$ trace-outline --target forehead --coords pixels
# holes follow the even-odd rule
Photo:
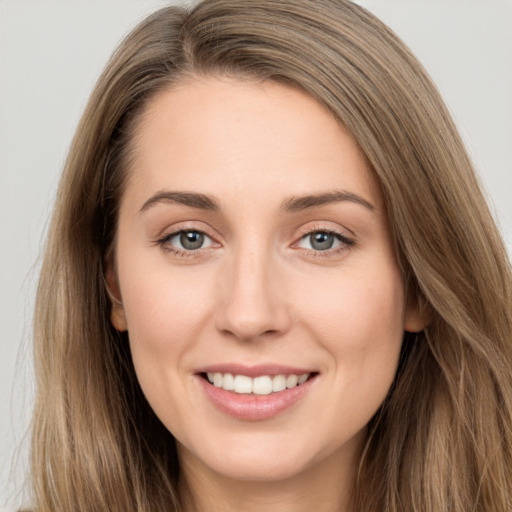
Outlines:
[[[208,77],[189,80],[157,94],[148,104],[137,126],[134,140],[133,163],[129,180],[148,193],[163,188],[197,191],[224,196],[231,192],[239,194],[267,194],[279,191],[297,195],[337,188],[354,188],[377,206],[382,207],[382,199],[377,185],[353,137],[314,99],[301,91],[275,83]]]

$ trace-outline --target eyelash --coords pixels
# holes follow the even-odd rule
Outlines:
[[[183,233],[196,233],[205,236],[213,242],[213,238],[205,232],[201,230],[197,229],[187,228],[189,229],[182,229],[166,234],[156,241],[155,244],[162,247],[164,250],[169,252],[178,257],[188,258],[197,256],[198,251],[206,249],[202,247],[198,249],[194,250],[188,250],[176,248],[176,247],[168,243],[175,237]]]
[[[348,250],[355,246],[355,241],[344,234],[334,229],[319,225],[304,231],[301,235],[298,241],[292,245],[295,246],[315,233],[320,233],[334,236],[336,240],[340,242],[339,247],[324,250],[304,249],[310,257],[320,258],[325,257],[332,257],[332,256]]]
[[[321,233],[334,236],[340,243],[340,246],[333,249],[320,250],[308,249],[304,249],[309,256],[318,257],[328,257],[350,249],[355,245],[355,241],[343,234],[331,228],[327,228],[319,226],[313,228],[303,232],[298,241],[293,243],[292,247],[316,233]],[[197,256],[199,251],[209,248],[210,247],[201,247],[197,249],[186,250],[177,248],[168,243],[175,237],[183,233],[196,233],[206,237],[215,243],[212,237],[202,230],[197,229],[182,229],[166,234],[159,239],[155,241],[155,245],[161,246],[165,250],[178,257],[188,258]]]

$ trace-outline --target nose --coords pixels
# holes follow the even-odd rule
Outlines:
[[[245,341],[249,341],[261,338],[274,338],[284,334],[290,327],[292,322],[285,290],[283,273],[279,271],[278,264],[262,251],[247,251],[233,257],[223,272],[220,296],[217,308],[216,323],[217,329],[226,335]]]

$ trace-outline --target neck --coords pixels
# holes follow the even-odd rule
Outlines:
[[[283,480],[269,481],[238,480],[218,474],[203,464],[200,460],[189,454],[181,460],[180,497],[184,512],[231,512],[243,510],[245,512],[309,512],[317,510],[324,512],[353,512],[350,506],[350,499],[360,453],[359,449],[341,460],[338,453],[324,460],[321,465],[314,465],[297,474]]]

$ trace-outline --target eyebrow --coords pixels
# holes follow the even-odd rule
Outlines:
[[[351,202],[360,205],[373,212],[375,208],[369,201],[353,193],[346,191],[334,191],[328,192],[292,197],[284,201],[281,206],[281,212],[296,212],[330,204],[342,202]],[[217,212],[221,210],[219,202],[213,197],[202,193],[171,191],[161,191],[148,198],[140,209],[140,212],[144,212],[152,207],[162,203],[176,203],[198,209]]]
[[[176,203],[198,209],[210,211],[220,211],[220,206],[217,200],[205,194],[188,192],[168,191],[161,191],[146,200],[139,212],[143,212],[154,206],[163,203]]]
[[[343,202],[349,202],[358,204],[373,212],[375,209],[374,205],[365,199],[353,193],[346,191],[335,191],[329,192],[293,197],[283,202],[280,209],[285,212],[297,212],[334,203]]]

